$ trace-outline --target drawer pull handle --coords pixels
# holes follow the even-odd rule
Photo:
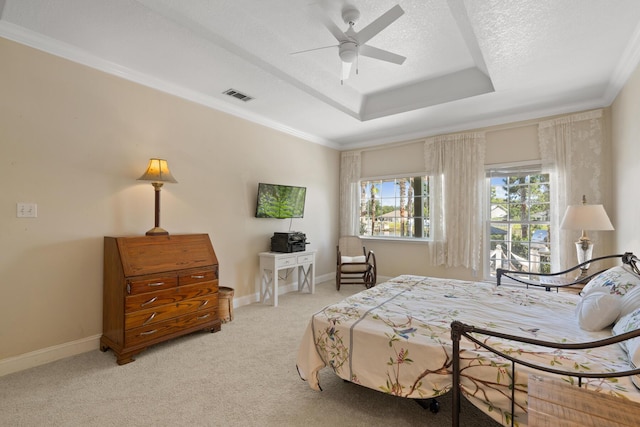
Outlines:
[[[158,330],[156,329],[154,330],[143,332],[140,333],[140,336],[144,336],[153,334],[157,332]]]
[[[202,316],[198,317],[198,320],[201,320],[206,318],[210,316],[210,313],[208,313]]]
[[[200,306],[200,308],[204,307],[205,306],[209,303],[209,300],[205,300],[204,302],[203,300]]]
[[[161,286],[165,284],[164,282],[156,282],[154,283],[149,283],[148,286],[153,287]]]
[[[157,313],[155,312],[150,315],[150,317],[142,324],[144,325],[148,324],[150,322],[156,317]]]
[[[205,275],[192,275],[191,278],[194,279],[201,279],[205,278]]]
[[[154,297],[147,301],[141,304],[140,306],[143,307],[154,302],[158,299],[157,295],[156,297]]]

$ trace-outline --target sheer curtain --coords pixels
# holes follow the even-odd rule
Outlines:
[[[574,231],[560,230],[559,226],[568,205],[581,203],[582,195],[586,195],[588,204],[602,204],[605,181],[602,174],[605,158],[603,151],[604,125],[603,110],[595,110],[556,119],[540,122],[538,126],[538,134],[543,171],[550,174],[552,209],[550,213],[552,247],[558,248],[552,254],[552,270],[563,270],[577,263],[576,251],[574,243],[580,236]],[[589,232],[590,238],[595,242],[599,240],[598,232]],[[603,247],[596,244],[596,252]]]
[[[340,203],[339,208],[340,232],[340,236],[355,235],[359,234],[359,182],[361,170],[361,151],[355,152],[344,152],[341,154],[340,175]]]
[[[485,133],[468,133],[440,136],[427,139],[424,146],[426,172],[432,177],[430,188],[432,205],[430,216],[430,228],[432,240],[430,246],[430,255],[432,264],[450,267],[462,266],[478,272],[481,255],[484,167],[485,145]]]

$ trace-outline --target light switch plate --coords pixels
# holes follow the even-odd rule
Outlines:
[[[17,218],[37,218],[37,203],[31,203],[17,202]]]

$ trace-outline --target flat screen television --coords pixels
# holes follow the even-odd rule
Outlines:
[[[306,187],[258,183],[258,189],[256,211],[255,217],[259,218],[302,218],[304,214],[306,191]]]

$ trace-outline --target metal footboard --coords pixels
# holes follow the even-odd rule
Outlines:
[[[524,360],[519,360],[512,356],[494,348],[478,339],[472,334],[490,336],[525,343],[556,349],[564,349],[583,350],[611,345],[640,336],[640,329],[596,341],[580,343],[559,343],[533,339],[512,335],[475,327],[455,320],[451,325],[451,335],[453,346],[453,361],[452,366],[453,370],[452,411],[452,426],[459,427],[461,389],[460,391],[460,341],[462,337],[491,352],[498,355],[511,362],[512,375],[511,392],[511,415],[515,414],[515,373],[516,365],[526,366],[536,370],[559,375],[565,375],[578,378],[578,386],[582,386],[582,378],[609,378],[629,376],[640,374],[640,368],[636,369],[614,372],[577,372],[551,368],[531,363]],[[511,425],[514,425],[515,417],[511,416]]]

